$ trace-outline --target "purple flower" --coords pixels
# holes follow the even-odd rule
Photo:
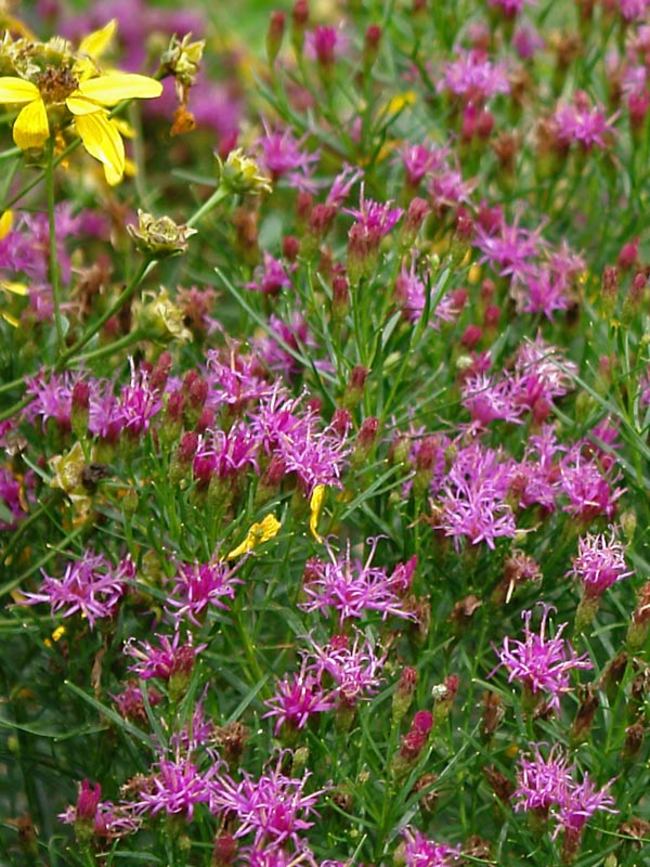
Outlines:
[[[134,809],[140,813],[149,813],[154,816],[162,812],[169,816],[180,815],[189,821],[193,818],[195,807],[199,804],[208,802],[210,797],[209,776],[203,776],[193,762],[188,758],[178,757],[174,760],[161,758],[155,767],[155,771],[147,780],[147,785],[139,794],[139,800],[134,803]],[[214,766],[213,773],[218,769]]]
[[[333,681],[335,694],[344,704],[354,705],[358,699],[375,692],[381,681],[381,671],[386,659],[386,655],[379,657],[370,641],[357,632],[351,647],[347,636],[340,635],[334,636],[326,646],[320,646],[311,641],[311,650],[306,658],[311,662],[317,675],[328,675]]]
[[[451,865],[459,863],[461,852],[460,846],[452,847],[445,844],[439,844],[428,838],[419,831],[408,828],[404,830],[404,843],[403,857],[407,867],[451,867]]]
[[[455,206],[468,201],[475,186],[474,182],[464,180],[461,172],[455,169],[446,169],[433,175],[428,186],[428,190],[434,204],[439,211]]]
[[[490,263],[501,276],[517,276],[525,280],[531,269],[531,260],[539,254],[543,242],[540,236],[540,230],[532,231],[520,227],[517,223],[511,225],[501,221],[497,231],[488,231],[482,227],[480,223],[476,223],[476,235],[474,243],[482,254],[480,261]]]
[[[518,679],[534,695],[544,693],[550,696],[549,707],[559,710],[561,695],[569,691],[569,671],[576,669],[589,669],[593,667],[586,654],[579,656],[571,646],[562,636],[567,624],[561,624],[552,638],[546,635],[548,615],[555,607],[541,603],[543,611],[539,634],[532,632],[530,627],[533,611],[529,610],[522,613],[525,624],[523,641],[505,638],[501,649],[496,651],[502,665],[508,670],[508,683]]]
[[[127,582],[135,573],[134,565],[129,558],[121,561],[116,568],[104,555],[87,551],[82,559],[69,563],[62,578],[56,579],[43,572],[43,580],[39,593],[24,593],[25,599],[23,604],[32,605],[46,602],[50,604],[52,616],[63,611],[63,616],[68,617],[78,612],[87,620],[92,630],[96,620],[112,616],[127,587]]]
[[[362,184],[358,209],[344,209],[344,212],[354,217],[356,221],[355,225],[362,234],[377,242],[391,231],[403,215],[403,209],[391,207],[391,202],[381,203],[370,199],[366,199],[364,189]]]
[[[536,29],[528,24],[522,24],[515,32],[512,39],[512,43],[517,53],[522,60],[529,60],[545,45],[545,41]]]
[[[214,393],[208,395],[208,406],[217,406],[224,403],[230,406],[243,407],[248,403],[258,400],[270,392],[270,387],[264,376],[262,364],[256,355],[243,355],[235,344],[223,351],[209,350],[207,354],[207,369],[204,375]]]
[[[402,148],[400,153],[409,184],[413,187],[417,186],[428,175],[443,168],[450,151],[448,147],[439,147],[423,145],[407,145]]]
[[[307,33],[305,42],[307,54],[313,59],[317,60],[320,64],[326,67],[333,65],[337,59],[345,53],[349,46],[349,39],[342,30],[341,26],[337,27],[320,24]]]
[[[527,0],[488,0],[488,5],[495,9],[499,9],[506,18],[514,18],[522,11]]]
[[[237,782],[227,775],[220,776],[214,780],[210,788],[210,807],[213,812],[235,817],[240,822],[234,837],[239,838],[253,832],[255,845],[266,844],[279,845],[291,842],[300,850],[299,834],[312,826],[313,822],[308,820],[315,812],[314,807],[322,791],[307,794],[304,790],[311,773],[307,772],[300,778],[287,777],[281,769],[285,756],[281,755],[275,768],[257,780],[244,771],[242,780]]]
[[[55,420],[62,430],[69,430],[71,425],[72,403],[72,395],[75,384],[83,380],[83,375],[77,372],[73,373],[67,372],[60,374],[52,373],[46,381],[43,372],[28,380],[26,392],[32,399],[25,413],[26,417],[32,420],[39,417],[44,424],[51,419]],[[91,395],[94,390],[94,384],[91,384]]]
[[[417,322],[425,308],[426,300],[426,286],[417,273],[414,260],[408,270],[403,264],[395,283],[395,292],[396,298],[406,320],[412,323]]]
[[[363,178],[363,170],[346,164],[338,175],[334,179],[326,200],[326,204],[336,208],[340,208],[349,195],[351,189],[355,183]]]
[[[338,558],[326,542],[326,546],[330,561],[326,562],[315,559],[309,561],[304,588],[307,601],[298,606],[309,612],[320,610],[328,614],[331,608],[338,612],[340,625],[347,619],[361,619],[368,610],[380,612],[383,620],[390,615],[407,618],[414,616],[405,607],[385,569],[371,565],[379,540],[375,538],[370,540],[370,550],[365,563],[351,557],[349,541],[344,556]]]
[[[521,423],[520,416],[523,407],[517,405],[515,399],[516,394],[514,381],[509,377],[505,376],[498,380],[492,378],[484,374],[477,374],[465,380],[462,390],[463,395],[462,402],[477,423],[484,427],[496,420],[502,420],[516,424]]]
[[[307,153],[302,150],[303,140],[297,141],[289,129],[283,132],[272,131],[265,127],[265,135],[258,140],[262,151],[262,162],[269,173],[276,179],[287,176],[293,186],[307,191],[314,192],[315,188],[311,178],[313,164],[319,161],[319,152]]]
[[[579,91],[574,94],[573,104],[561,106],[557,108],[552,118],[558,140],[561,145],[568,146],[574,143],[578,144],[583,150],[588,151],[595,147],[603,149],[607,147],[608,139],[611,139],[613,129],[611,120],[607,120],[602,109],[590,106],[588,98],[584,92]]]
[[[186,617],[195,625],[200,625],[200,618],[210,606],[227,610],[224,599],[234,599],[236,585],[243,583],[236,576],[236,570],[222,562],[200,564],[180,564],[173,589],[167,603],[174,608],[173,616],[177,621]]]
[[[144,368],[136,369],[131,358],[131,378],[129,384],[122,387],[119,400],[118,416],[123,425],[132,436],[137,436],[148,430],[151,420],[163,406],[159,394],[150,384],[150,375]]]
[[[558,744],[551,750],[548,758],[544,759],[537,744],[531,759],[523,755],[519,760],[517,774],[517,787],[513,795],[516,812],[533,810],[547,812],[551,807],[565,800],[567,792],[572,784],[571,769]]]
[[[235,423],[228,432],[220,429],[211,429],[201,436],[193,463],[194,474],[201,481],[209,480],[212,475],[216,475],[220,480],[235,476],[249,468],[257,468],[257,457],[259,446],[259,442],[246,424],[240,421]]]
[[[596,461],[583,457],[580,445],[573,447],[561,462],[561,481],[562,489],[568,500],[568,504],[564,507],[565,511],[587,523],[600,515],[611,519],[616,512],[616,503],[626,489],[612,489],[609,481],[603,474]]]
[[[444,65],[443,75],[437,86],[440,92],[447,91],[455,96],[461,97],[465,103],[483,103],[498,94],[508,93],[510,89],[507,73],[504,65],[500,63],[494,64],[487,59],[483,52],[476,51],[464,52],[459,51],[455,60]]]
[[[115,840],[139,830],[141,822],[132,813],[130,804],[116,805],[109,801],[101,801],[101,787],[99,783],[94,785],[87,780],[83,780],[80,785],[77,803],[58,816],[63,823],[72,825],[89,824],[94,835],[108,840]]]
[[[589,534],[579,539],[577,556],[573,558],[571,571],[567,574],[576,578],[582,583],[585,593],[590,596],[599,596],[613,584],[633,574],[627,567],[625,559],[625,546],[615,538],[614,528],[610,528],[610,535],[609,539],[605,534]]]
[[[476,442],[471,445],[459,450],[442,489],[440,501],[440,520],[438,526],[448,536],[454,537],[458,544],[462,537],[467,537],[473,545],[484,541],[490,548],[494,548],[496,537],[514,537],[516,529],[512,508],[506,502],[513,466],[512,461],[503,461],[499,452],[486,448]]]
[[[516,278],[513,282],[511,294],[517,303],[517,311],[535,314],[542,313],[548,320],[552,321],[557,311],[566,310],[569,306],[570,301],[567,291],[568,287],[566,282],[547,268],[531,267],[529,271],[525,276]]]
[[[576,833],[580,832],[586,823],[596,811],[605,811],[611,813],[619,812],[613,808],[614,800],[608,790],[614,780],[609,781],[602,789],[597,789],[586,772],[581,783],[571,785],[561,802],[557,813],[558,829],[562,828],[566,831]]]
[[[649,0],[619,0],[619,6],[622,17],[628,22],[643,19],[650,4]]]
[[[284,725],[296,729],[301,729],[305,726],[312,715],[328,711],[334,708],[335,704],[322,686],[321,678],[312,672],[305,661],[299,672],[283,678],[276,683],[276,694],[264,702],[269,709],[263,718],[276,717],[274,732],[277,736]]]
[[[204,644],[193,646],[192,634],[188,633],[186,643],[181,643],[180,632],[177,628],[171,640],[168,635],[156,634],[158,646],[153,645],[147,641],[143,641],[136,644],[135,639],[131,638],[127,641],[124,647],[124,652],[136,660],[135,664],[130,666],[129,670],[135,673],[141,678],[145,680],[156,678],[167,680],[179,673],[185,674],[192,670],[196,656],[208,646]]]
[[[577,372],[577,366],[565,358],[561,349],[545,342],[539,334],[535,341],[525,340],[519,348],[515,360],[514,372],[517,383],[517,400],[532,410],[541,407],[550,407],[554,399],[564,396],[574,388],[573,377]]]
[[[10,514],[11,518],[7,521],[0,520],[0,531],[13,529],[17,523],[26,517],[28,509],[28,501],[25,494],[25,482],[32,480],[31,470],[21,482],[6,466],[0,466],[0,502]]]
[[[277,295],[282,289],[291,287],[291,282],[282,263],[266,252],[264,254],[264,264],[262,269],[257,269],[256,274],[257,279],[247,284],[248,289],[270,295]]]

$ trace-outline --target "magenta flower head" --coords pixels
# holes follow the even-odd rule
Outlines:
[[[603,111],[598,107],[591,107],[587,95],[581,91],[576,91],[572,104],[559,106],[554,113],[552,120],[560,146],[567,147],[575,142],[583,151],[588,151],[595,147],[605,149],[611,140],[613,134],[612,121],[607,119]]]
[[[135,568],[130,558],[123,559],[116,568],[104,555],[87,551],[82,559],[69,563],[62,578],[56,579],[44,573],[40,591],[36,593],[25,593],[23,604],[32,605],[44,602],[50,603],[52,616],[62,612],[65,618],[78,613],[89,622],[90,629],[94,628],[96,620],[111,617],[115,612],[120,601],[126,590],[128,581],[135,573]]]
[[[515,811],[537,811],[547,814],[551,807],[564,801],[572,783],[571,770],[565,757],[558,744],[552,748],[547,759],[543,757],[539,745],[535,745],[532,757],[523,756],[519,759],[517,773],[517,787],[513,795]]]
[[[265,134],[260,138],[259,143],[262,153],[262,161],[265,167],[275,180],[286,176],[291,185],[298,189],[310,192],[315,192],[315,186],[311,178],[314,164],[318,162],[320,157],[318,152],[309,153],[303,150],[304,141],[296,139],[289,129],[282,132],[278,131],[272,131],[265,125]]]
[[[270,709],[264,714],[264,718],[276,717],[274,732],[277,736],[284,725],[294,729],[302,729],[313,715],[331,710],[336,706],[331,693],[327,693],[322,684],[320,675],[316,674],[305,659],[299,672],[285,677],[277,682],[275,694],[264,703]]]
[[[423,145],[414,145],[406,144],[400,152],[402,162],[406,172],[407,180],[411,187],[416,187],[428,175],[443,168],[449,155],[449,148]]]
[[[189,758],[170,759],[162,757],[158,762],[152,775],[147,779],[147,785],[139,794],[139,799],[133,806],[138,813],[148,813],[154,816],[162,812],[169,816],[180,815],[188,821],[192,820],[196,806],[209,801],[210,794],[209,783],[210,774],[203,776]],[[218,766],[214,766],[213,771],[216,772]]]
[[[596,811],[604,811],[615,814],[617,810],[613,809],[614,800],[609,791],[610,786],[615,781],[611,780],[602,788],[598,790],[586,772],[580,784],[573,783],[569,788],[564,797],[560,802],[557,817],[559,826],[568,832],[577,833],[581,832],[585,824]]]
[[[130,666],[130,670],[145,680],[156,678],[169,681],[175,674],[187,675],[192,670],[196,656],[206,648],[205,644],[193,646],[192,637],[188,632],[186,643],[181,642],[180,632],[177,628],[172,638],[166,635],[157,634],[158,646],[153,645],[147,641],[140,642],[138,646],[133,638],[127,641],[124,648],[125,653],[135,659],[135,663]]]
[[[520,681],[527,693],[533,697],[542,694],[549,695],[549,707],[559,710],[561,695],[569,691],[569,671],[576,669],[589,669],[593,667],[586,654],[579,656],[571,646],[562,636],[567,624],[561,624],[554,637],[547,637],[547,623],[550,612],[555,610],[553,606],[541,603],[542,617],[539,634],[531,630],[532,609],[521,613],[525,624],[523,641],[505,638],[501,649],[496,651],[502,665],[508,670],[508,682]]]
[[[210,607],[226,610],[228,606],[224,600],[234,598],[236,586],[243,582],[235,576],[237,567],[233,568],[222,562],[200,564],[181,564],[175,580],[175,584],[167,604],[174,609],[173,616],[177,621],[186,617],[195,625],[200,625],[200,619],[205,616]]]
[[[460,863],[461,851],[460,846],[453,847],[435,842],[416,830],[408,828],[404,831],[403,857],[407,867],[449,867]]]
[[[237,782],[227,775],[219,776],[212,781],[210,788],[210,808],[213,813],[237,819],[239,826],[234,836],[238,839],[252,833],[254,837],[254,845],[258,846],[263,842],[271,848],[291,843],[300,851],[301,845],[299,834],[313,826],[310,819],[322,790],[307,794],[305,788],[310,775],[308,771],[300,778],[290,777],[283,773],[282,766],[287,756],[284,752],[279,758],[275,768],[257,779],[244,771],[242,780]]]
[[[354,706],[358,700],[375,693],[381,682],[381,674],[387,655],[378,656],[374,646],[361,632],[357,632],[351,646],[348,636],[342,635],[335,635],[326,646],[320,646],[312,642],[311,649],[306,658],[313,663],[313,667],[318,676],[325,676],[330,679],[333,685],[333,693],[343,705]]]
[[[349,46],[349,39],[340,26],[319,25],[307,33],[306,40],[306,48],[308,56],[315,60],[323,67],[327,68],[332,66],[338,58],[344,55]]]
[[[577,556],[572,560],[572,568],[568,574],[581,582],[585,595],[598,597],[613,584],[627,577],[633,573],[627,569],[624,545],[616,539],[614,529],[610,527],[610,534],[609,538],[604,534],[589,534],[579,539]]]
[[[94,836],[109,840],[115,840],[137,831],[140,826],[140,821],[133,813],[130,805],[116,805],[109,801],[101,801],[101,784],[93,784],[87,780],[83,780],[80,785],[76,805],[70,807],[57,817],[65,824],[74,825],[76,834],[79,839],[87,841],[90,837]]]
[[[263,267],[256,270],[256,280],[248,283],[247,288],[267,295],[276,296],[285,288],[287,289],[291,287],[291,282],[283,264],[265,251],[264,258]]]
[[[391,615],[406,618],[413,617],[395,591],[392,579],[383,568],[371,565],[380,538],[369,539],[370,549],[365,562],[352,558],[349,541],[345,555],[337,558],[330,546],[326,543],[329,562],[314,559],[310,561],[304,588],[308,600],[299,606],[309,612],[319,610],[327,614],[332,610],[338,612],[340,625],[347,619],[361,619],[369,611],[379,612],[383,620]]]
[[[500,63],[494,64],[488,60],[483,52],[479,51],[460,52],[456,54],[457,59],[444,65],[443,75],[437,86],[440,92],[447,92],[454,96],[459,98],[466,104],[483,104],[496,95],[508,93],[510,89],[507,73],[504,65]]]

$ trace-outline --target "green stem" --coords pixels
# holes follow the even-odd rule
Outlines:
[[[54,144],[52,138],[49,143],[46,171],[46,183],[49,238],[49,273],[53,296],[54,314],[59,352],[63,345],[64,337],[63,324],[61,312],[61,295],[60,272],[57,253],[55,208],[54,152]]]
[[[229,195],[229,191],[220,185],[199,209],[191,216],[186,225],[191,228],[198,223],[202,218],[206,214],[214,208],[218,204]]]
[[[93,361],[105,355],[115,353],[140,340],[144,337],[144,332],[138,329],[128,333],[118,340],[97,349],[81,355],[75,356],[74,362],[84,362]]]

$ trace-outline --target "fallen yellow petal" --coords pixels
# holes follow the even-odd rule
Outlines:
[[[111,185],[115,185],[121,181],[124,173],[125,163],[125,153],[123,141],[117,129],[109,117],[102,110],[91,114],[79,116],[75,118],[75,126],[85,148],[90,155],[102,162],[107,182]]]
[[[326,489],[325,485],[321,484],[314,487],[310,500],[310,513],[309,528],[313,536],[318,542],[324,541],[318,532],[318,522],[322,508]]]
[[[10,293],[23,297],[27,296],[28,292],[28,287],[22,283],[11,281],[0,281],[0,288]]]
[[[227,555],[227,559],[233,559],[249,552],[256,547],[270,540],[276,536],[282,526],[279,520],[271,513],[264,518],[262,522],[254,523],[250,528],[244,541]]]
[[[16,145],[22,150],[34,148],[42,148],[49,137],[49,124],[45,104],[39,96],[22,108],[17,117],[13,127],[13,138]]]
[[[16,328],[19,326],[19,320],[6,311],[2,310],[0,313],[0,317],[13,327]]]

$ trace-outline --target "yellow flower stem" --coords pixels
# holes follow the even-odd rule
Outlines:
[[[54,314],[59,353],[64,345],[64,335],[61,308],[61,293],[60,272],[56,236],[55,198],[54,159],[54,141],[50,139],[48,150],[46,170],[46,184],[49,239],[49,274],[53,297]]]

